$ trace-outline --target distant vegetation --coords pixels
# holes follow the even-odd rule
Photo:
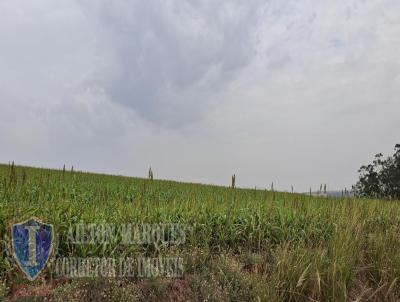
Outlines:
[[[178,279],[167,278],[110,280],[103,279],[73,280],[66,282],[56,281],[50,265],[41,279],[25,288],[25,292],[50,283],[46,293],[47,301],[394,301],[400,300],[400,208],[396,202],[366,199],[317,197],[306,194],[279,193],[273,191],[235,188],[234,177],[230,187],[223,187],[155,180],[152,173],[147,178],[134,178],[84,173],[68,169],[52,170],[0,165],[0,237],[7,240],[0,240],[0,288],[9,297],[15,295],[18,284],[29,284],[7,259],[9,248],[9,223],[22,221],[34,216],[54,225],[59,239],[57,257],[124,257],[180,255],[185,261],[185,276]],[[179,246],[166,246],[157,251],[152,245],[136,246],[121,246],[118,241],[103,245],[68,245],[65,241],[69,227],[82,223],[179,223],[187,226],[186,242]]]
[[[361,167],[359,171],[360,173],[360,177],[358,182],[354,188],[359,196],[381,198],[400,199],[400,144],[396,144],[394,155],[384,158],[382,153],[375,155],[375,158],[371,164]]]

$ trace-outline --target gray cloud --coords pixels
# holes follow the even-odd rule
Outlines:
[[[104,86],[110,99],[133,109],[143,117],[154,123],[170,127],[179,127],[206,114],[212,94],[224,89],[248,63],[255,53],[253,33],[259,22],[258,12],[263,6],[261,1],[208,2],[202,1],[184,2],[180,1],[132,2],[120,1],[112,2],[104,1],[102,2],[82,3],[88,18],[94,18],[102,34],[100,38],[106,48],[111,45],[111,56],[108,69],[95,71],[94,78],[101,79],[100,85]]]

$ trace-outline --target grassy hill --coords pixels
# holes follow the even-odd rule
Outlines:
[[[400,299],[399,279],[400,275],[400,209],[397,201],[329,198],[320,198],[306,195],[175,182],[75,172],[0,165],[0,237],[6,239],[1,242],[0,267],[0,291],[10,300],[26,299],[33,300],[33,296],[46,296],[49,301],[180,301],[296,301],[380,301],[384,300],[393,301]],[[39,279],[33,282],[25,281],[20,271],[10,263],[10,224],[28,219],[33,216],[54,225],[57,238],[55,258],[70,257],[102,257],[123,259],[129,257],[181,257],[184,261],[184,274],[178,278],[163,276],[151,278],[58,278],[51,263]],[[105,225],[146,224],[152,225],[179,224],[185,231],[185,240],[180,244],[155,245],[151,244],[121,244],[121,234],[117,234],[117,240],[101,244],[70,244],[68,237],[77,224],[89,224]]]

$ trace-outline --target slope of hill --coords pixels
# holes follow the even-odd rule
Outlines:
[[[0,289],[7,299],[14,301],[19,298],[31,299],[35,296],[46,296],[47,301],[296,301],[396,300],[400,298],[400,257],[397,251],[400,241],[400,209],[396,201],[330,198],[257,190],[222,187],[96,174],[0,165],[0,231],[2,251],[0,255]],[[25,281],[19,269],[12,262],[10,242],[10,224],[26,220],[34,216],[54,226],[57,239],[53,259],[37,280],[33,282]],[[118,274],[108,278],[68,278],[59,273],[58,259],[90,259],[99,257],[118,261],[132,259],[177,259],[179,273],[174,275],[177,266],[169,266],[170,271],[161,271],[169,265],[162,263],[150,276]],[[126,226],[136,226],[148,236],[139,241],[131,229],[132,240],[126,240]],[[92,225],[110,229],[110,233],[90,233]],[[88,241],[71,240],[82,231]],[[146,264],[151,271],[156,265]]]

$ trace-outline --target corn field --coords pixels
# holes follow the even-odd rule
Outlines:
[[[54,277],[50,268],[32,285],[21,277],[20,272],[8,260],[10,224],[35,217],[54,225],[57,236],[57,257],[124,257],[178,255],[185,259],[185,275],[178,280],[162,278],[151,280],[114,280],[82,280],[63,283],[51,291],[47,301],[156,301],[396,301],[400,299],[400,209],[397,201],[373,200],[346,198],[333,199],[302,194],[282,193],[273,190],[240,189],[235,187],[234,177],[230,187],[210,186],[153,179],[153,171],[146,179],[85,173],[70,169],[50,170],[9,165],[0,165],[0,279],[5,296],[12,300],[10,292],[14,284],[25,284],[36,286],[54,282]],[[181,245],[156,249],[151,245],[121,246],[118,241],[101,245],[69,245],[66,239],[69,229],[79,223],[120,224],[133,223],[174,223],[185,226],[186,241]],[[105,295],[87,298],[92,288],[92,295],[100,291]]]

